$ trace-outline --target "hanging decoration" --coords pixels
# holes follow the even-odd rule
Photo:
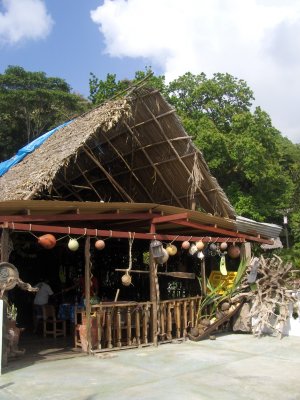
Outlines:
[[[69,250],[73,251],[77,251],[79,247],[79,241],[78,243],[77,239],[71,238],[70,239],[68,243],[68,246]]]
[[[167,262],[169,258],[169,254],[167,250],[163,248],[163,253],[164,253],[163,257],[158,258],[157,260],[156,258],[157,264],[163,264]]]
[[[190,242],[189,241],[186,241],[182,242],[182,247],[181,245],[182,249],[187,250],[190,248]]]
[[[198,241],[197,243],[196,241],[196,246],[198,251],[202,251],[203,250],[205,246],[203,242],[202,241]]]
[[[121,281],[124,286],[129,286],[131,283],[132,285],[132,278],[129,273],[132,268],[132,247],[134,239],[134,232],[133,235],[129,231],[129,261],[128,268],[125,273],[121,278]]]
[[[228,246],[227,242],[222,242],[220,245],[220,250],[223,251],[227,250]]]
[[[105,244],[104,240],[100,239],[96,240],[95,244],[95,248],[98,250],[103,250],[105,248]]]
[[[150,246],[150,250],[154,259],[156,259],[164,256],[163,250],[163,246],[161,242],[155,239],[151,241]]]
[[[240,248],[238,246],[234,244],[235,245],[230,246],[228,250],[228,255],[229,257],[234,259],[239,257],[240,255]]]
[[[220,271],[223,276],[226,276],[227,274],[226,261],[225,254],[223,254],[221,255],[220,264]]]
[[[176,255],[177,251],[177,247],[174,245],[170,243],[170,244],[167,245],[166,250],[169,255],[172,256]]]
[[[190,247],[189,252],[190,255],[192,255],[196,254],[198,250],[196,244],[192,244]]]
[[[201,251],[200,250],[197,254],[197,258],[198,258],[202,261],[205,257],[204,253]]]
[[[43,248],[47,249],[51,249],[55,247],[56,243],[56,238],[51,234],[46,234],[39,237],[38,238],[38,242]]]

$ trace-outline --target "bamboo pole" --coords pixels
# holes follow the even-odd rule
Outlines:
[[[86,309],[87,339],[88,344],[87,345],[87,352],[91,354],[91,317],[90,290],[91,283],[90,280],[91,273],[90,256],[90,236],[87,236],[85,242],[85,248],[84,252],[85,258],[85,305]]]

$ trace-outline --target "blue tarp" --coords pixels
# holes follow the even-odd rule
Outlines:
[[[41,145],[47,138],[51,136],[58,130],[66,126],[73,121],[71,120],[61,125],[42,135],[25,146],[18,151],[17,154],[8,160],[4,161],[0,163],[0,177],[5,174],[8,170],[16,164],[20,162],[26,155],[32,152],[36,149],[41,146]]]

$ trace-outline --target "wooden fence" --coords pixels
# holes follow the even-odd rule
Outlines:
[[[153,302],[130,302],[104,303],[92,306],[91,321],[91,337],[92,349],[96,351],[118,349],[130,347],[138,347],[153,344],[155,337],[153,337],[153,331],[157,332],[157,338],[158,342],[163,342],[170,341],[174,339],[181,339],[186,337],[188,324],[193,325],[195,321],[200,299],[200,296],[187,298],[177,299],[162,301],[158,302],[157,309],[157,330],[152,330],[153,312]],[[86,320],[85,312],[80,310],[76,310],[75,331],[75,346],[79,346],[86,350],[86,346],[82,346],[82,341],[87,339],[81,333]]]

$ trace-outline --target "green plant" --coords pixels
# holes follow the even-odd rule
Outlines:
[[[8,304],[7,309],[7,318],[11,320],[16,320],[17,316],[17,310],[16,306],[12,303],[13,304]]]

